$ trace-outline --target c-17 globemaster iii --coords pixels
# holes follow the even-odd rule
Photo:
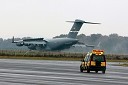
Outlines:
[[[50,39],[38,38],[29,39],[25,39],[18,41],[14,41],[14,37],[13,36],[12,43],[16,43],[17,46],[26,46],[31,50],[39,50],[46,51],[59,50],[57,51],[70,48],[71,46],[76,44],[80,43],[78,39],[76,39],[76,37],[79,31],[83,24],[83,23],[92,24],[101,24],[99,23],[86,22],[82,20],[77,19],[74,21],[68,21],[66,22],[70,22],[74,23],[72,27],[67,36],[68,37],[62,38],[54,38]]]

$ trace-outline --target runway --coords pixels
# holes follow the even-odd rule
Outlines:
[[[92,71],[91,73],[85,73],[87,72],[81,73],[79,70],[80,61],[64,61],[40,60],[25,60],[7,59],[0,59],[0,85],[128,85],[128,67],[114,66],[113,64],[115,63],[108,63],[107,65],[107,69],[106,74],[102,74],[102,72],[96,73]]]

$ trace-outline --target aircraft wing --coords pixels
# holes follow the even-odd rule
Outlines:
[[[45,39],[43,38],[35,38],[31,39],[23,39],[23,41],[40,41]]]
[[[94,48],[95,46],[94,45],[90,45],[86,44],[86,47],[90,47]]]
[[[90,45],[79,42],[80,43],[78,43],[72,46],[75,47],[87,47],[94,48],[95,46],[94,45]]]
[[[46,44],[46,41],[27,41],[29,42],[24,41],[24,44],[30,44],[39,45],[43,44],[42,45]]]
[[[44,45],[48,42],[47,41],[43,39],[45,38],[37,38],[29,39],[25,39],[17,41],[14,41],[14,36],[12,39],[12,43],[16,43],[17,46],[23,46],[23,45],[27,46],[32,44],[35,45]]]

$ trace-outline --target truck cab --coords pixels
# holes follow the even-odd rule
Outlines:
[[[87,54],[83,60],[82,61],[80,67],[80,72],[83,72],[85,70],[88,72],[86,73],[90,73],[90,71],[96,71],[94,72],[98,73],[98,71],[102,71],[103,74],[105,74],[106,68],[106,59],[104,53],[104,51],[102,50],[92,50],[92,52],[87,53]]]

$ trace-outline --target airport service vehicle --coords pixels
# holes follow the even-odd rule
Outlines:
[[[94,72],[98,73],[98,71],[102,71],[103,74],[105,74],[106,68],[106,59],[104,53],[104,51],[103,50],[99,50],[95,49],[96,50],[92,50],[92,52],[87,53],[87,54],[84,59],[83,59],[81,64],[80,67],[80,72],[83,72],[85,70],[88,72],[86,73],[90,73],[90,71],[96,71]]]

